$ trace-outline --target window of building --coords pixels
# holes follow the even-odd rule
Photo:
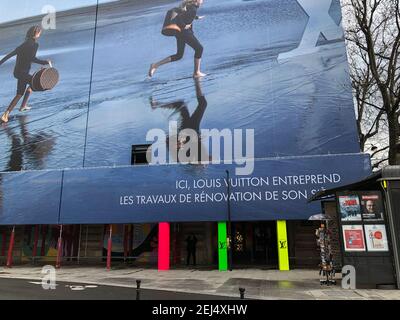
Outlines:
[[[152,145],[148,144],[144,144],[142,145],[133,145],[132,147],[132,151],[131,164],[134,165],[144,165],[149,163],[147,158],[146,155],[148,148]]]

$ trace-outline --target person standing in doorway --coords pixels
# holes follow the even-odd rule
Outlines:
[[[187,246],[187,267],[190,263],[190,258],[193,257],[193,266],[196,266],[196,252],[197,240],[196,236],[192,234],[193,235],[189,235],[186,240]]]

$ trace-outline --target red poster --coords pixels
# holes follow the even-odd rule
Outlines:
[[[354,225],[344,225],[343,228],[343,234],[345,246],[345,250],[348,251],[365,251],[365,247],[364,236],[362,226]]]

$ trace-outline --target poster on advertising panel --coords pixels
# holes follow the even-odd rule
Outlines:
[[[362,217],[364,221],[383,221],[383,208],[381,194],[378,192],[362,192],[360,196],[361,202],[362,213]]]
[[[366,237],[367,247],[368,251],[389,251],[388,246],[387,235],[385,225],[366,225],[364,226]]]
[[[365,245],[363,229],[362,225],[345,225],[341,228],[343,228],[343,237],[344,241],[345,251],[365,251]]]
[[[356,195],[341,195],[343,196],[339,196],[340,216],[342,221],[361,221],[361,214],[359,197]]]

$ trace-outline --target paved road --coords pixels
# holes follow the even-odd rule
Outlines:
[[[34,280],[10,279],[0,279],[0,300],[55,300],[136,300],[136,289],[120,287],[95,285],[86,285],[81,283],[57,282],[56,290],[44,290],[40,281]],[[140,300],[228,300],[233,298],[223,296],[181,293],[170,291],[140,289]]]
[[[254,299],[333,300],[400,300],[400,290],[385,290],[369,289],[343,290],[340,285],[340,273],[337,278],[338,286],[323,286],[319,284],[318,272],[314,270],[294,270],[287,272],[276,270],[246,269],[227,272],[215,270],[174,269],[164,272],[148,268],[129,267],[123,268],[113,268],[110,272],[101,266],[65,266],[56,270],[57,278],[64,286],[73,283],[89,283],[103,285],[109,291],[127,292],[131,299],[136,299],[135,281],[140,278],[143,288],[154,290],[149,296],[144,290],[142,299],[151,299],[159,292],[161,296],[160,299],[196,299],[196,297],[216,299],[216,295],[224,298],[229,297],[237,298],[239,294],[239,288],[243,286],[246,290],[246,298]],[[40,282],[43,275],[41,266],[26,266],[16,266],[10,269],[0,267],[0,299],[5,297],[3,279],[35,279]],[[10,289],[5,294],[10,294],[12,288],[10,284]],[[122,299],[118,293],[116,298],[109,299]],[[89,288],[83,291],[85,295]],[[171,296],[164,291],[171,292]]]

